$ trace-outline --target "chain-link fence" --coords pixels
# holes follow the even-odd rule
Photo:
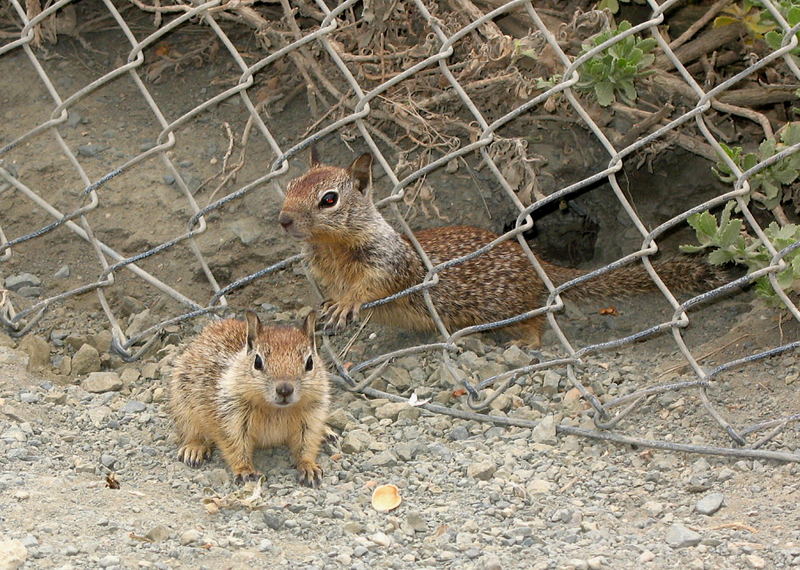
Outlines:
[[[753,78],[778,59],[800,80],[800,72],[790,52],[797,47],[796,31],[775,4],[765,0],[762,5],[785,33],[783,45],[763,57],[755,57],[738,73],[708,89],[699,84],[676,52],[685,39],[668,41],[658,29],[675,2],[648,2],[650,14],[644,21],[572,58],[529,0],[495,2],[483,13],[470,2],[458,2],[472,23],[457,26],[424,0],[404,3],[404,14],[425,30],[426,44],[412,65],[364,84],[364,75],[354,71],[361,60],[382,66],[384,57],[345,55],[336,37],[357,10],[371,9],[371,22],[378,26],[393,14],[376,10],[384,4],[348,0],[330,8],[324,1],[279,4],[289,33],[272,35],[250,3],[216,1],[179,5],[98,1],[96,11],[126,44],[126,58],[112,60],[86,85],[58,84],[46,45],[47,33],[57,35],[73,0],[59,0],[40,10],[37,2],[10,0],[6,15],[23,30],[2,35],[0,63],[35,78],[46,116],[6,109],[0,151],[0,199],[31,205],[31,216],[11,220],[0,210],[0,268],[8,276],[32,262],[24,247],[49,238],[82,245],[82,254],[96,257],[96,275],[85,274],[77,285],[51,294],[19,297],[8,284],[0,294],[0,318],[10,334],[18,337],[36,329],[48,311],[94,292],[113,333],[112,349],[126,361],[140,358],[179,323],[225,309],[232,294],[277,284],[302,259],[297,255],[265,260],[261,268],[241,276],[217,271],[201,239],[216,231],[208,220],[256,194],[280,206],[280,197],[270,192],[285,183],[292,158],[330,134],[357,140],[372,152],[391,192],[378,204],[397,219],[408,237],[413,238],[403,200],[432,173],[448,169],[454,160],[474,157],[484,165],[516,217],[512,228],[486,248],[517,240],[550,293],[544,306],[513,318],[450,331],[433,311],[428,291],[437,284],[439,272],[486,252],[466,252],[453,262],[436,265],[420,250],[428,274],[423,282],[395,296],[423,291],[442,340],[365,356],[361,362],[344,363],[328,338],[323,342],[345,388],[404,403],[410,398],[373,387],[390,361],[412,355],[435,356],[444,370],[463,383],[467,407],[410,402],[425,410],[504,425],[535,427],[539,422],[484,411],[512,387],[547,369],[561,369],[591,408],[595,430],[564,424],[556,426],[557,432],[672,450],[797,461],[800,457],[779,438],[800,419],[800,412],[736,426],[707,390],[721,374],[746,364],[797,349],[800,341],[784,342],[708,368],[688,347],[683,335],[695,309],[767,275],[785,312],[800,322],[800,311],[778,283],[778,274],[787,267],[786,259],[800,243],[777,249],[753,214],[749,191],[753,177],[799,149],[797,143],[743,171],[722,148],[718,131],[706,121],[712,111],[748,113],[723,100],[741,81]],[[640,239],[640,248],[582,277],[555,286],[523,237],[533,215],[605,180]],[[612,139],[576,92],[581,66],[603,50],[635,35],[650,35],[692,104],[679,114],[652,113],[633,129],[633,137]],[[656,241],[693,215],[734,200],[751,234],[761,240],[771,258],[764,268],[680,303],[654,270],[651,258],[658,250]],[[520,200],[519,183],[508,180],[508,171],[493,150],[502,130],[555,101],[587,131],[607,154],[606,167],[545,195],[534,189],[531,199]],[[617,179],[626,161],[656,144],[674,144],[688,125],[697,128],[706,156],[724,162],[736,179],[727,190],[648,230]],[[672,317],[627,336],[576,348],[556,319],[565,307],[560,295],[588,280],[628,264],[641,264],[671,308]],[[549,54],[553,79],[510,109],[490,114],[475,102],[474,92],[492,81],[480,77],[464,86],[462,61],[452,61],[458,44],[479,34],[488,47],[502,44],[523,51],[528,44],[505,36],[494,22],[512,14],[527,30],[524,36]],[[245,136],[257,136],[272,164],[257,165],[261,173],[242,184],[231,175],[233,136],[222,162],[223,182],[203,207],[176,149],[182,136],[210,111],[236,103],[246,116]],[[376,126],[390,119],[381,104],[393,88],[419,76],[435,76],[445,100],[460,108],[452,122],[466,125],[459,144],[440,145],[411,168],[391,161],[399,147]],[[582,379],[583,366],[594,355],[660,335],[669,336],[696,378],[653,385],[602,402]],[[478,379],[465,379],[453,357],[465,335],[544,315],[563,354]],[[108,243],[102,213],[108,201],[119,206],[122,182],[152,166],[160,160],[181,203],[182,227],[163,240],[146,211],[162,207],[154,199],[126,232],[151,235],[120,248]],[[150,142],[114,157],[113,166],[99,172],[93,145],[77,145],[67,128],[82,128],[87,110],[75,111],[108,88],[124,84],[126,88],[116,105],[121,115],[137,104],[152,122]],[[625,435],[618,424],[668,391],[687,395],[733,444],[729,447],[660,441]],[[179,64],[162,42],[178,30],[200,23],[208,30],[236,80],[228,86],[180,87],[174,101],[156,100],[152,83],[180,82]],[[308,95],[314,121],[302,136],[286,135],[279,116],[266,111],[264,89],[277,91],[276,83],[261,83],[262,75],[277,70],[277,75],[300,73],[307,87],[337,77],[324,94]],[[153,289],[178,306],[170,317],[135,331],[125,324],[124,298],[106,294],[115,284],[128,290]],[[198,269],[191,287],[180,277],[159,277],[166,254],[178,251]],[[57,160],[74,173],[79,191],[60,193],[66,185],[29,172]],[[246,53],[224,21],[255,27],[258,45]],[[87,49],[80,22],[72,27],[76,59]],[[702,26],[728,2],[718,2],[696,24]],[[326,114],[322,101],[339,91],[342,96]],[[140,26],[142,14],[155,14],[155,27]],[[207,299],[196,284],[199,279],[213,291]],[[255,256],[259,241],[241,238]],[[314,22],[301,29],[294,16]],[[19,80],[5,73],[0,85]],[[262,219],[261,224],[276,226],[276,219]],[[395,105],[399,118],[410,111]],[[527,80],[515,69],[520,86]]]

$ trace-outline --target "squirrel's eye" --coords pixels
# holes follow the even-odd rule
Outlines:
[[[319,206],[323,208],[327,208],[332,207],[336,205],[339,197],[337,192],[330,191],[325,193],[320,200]]]
[[[254,361],[254,369],[259,371],[263,370],[264,365],[262,357],[260,355],[256,354]]]
[[[310,372],[313,368],[313,361],[312,356],[308,356],[308,357],[305,364],[305,370]]]

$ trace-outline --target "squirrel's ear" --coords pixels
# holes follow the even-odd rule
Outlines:
[[[362,194],[367,195],[370,193],[372,186],[372,166],[373,158],[370,153],[364,153],[355,160],[350,166],[348,170],[352,179],[355,183],[357,188]]]
[[[259,333],[261,326],[260,320],[255,312],[251,310],[247,310],[245,313],[245,317],[247,325],[246,344],[248,352],[252,350]]]
[[[313,352],[316,354],[317,350],[315,334],[315,330],[317,318],[317,314],[315,311],[311,311],[307,316],[304,321],[303,328],[307,335],[311,343]]]
[[[317,149],[315,145],[311,145],[309,152],[309,157],[310,167],[315,167],[321,163]]]

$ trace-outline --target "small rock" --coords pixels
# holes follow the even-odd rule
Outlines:
[[[101,353],[109,351],[111,346],[112,339],[112,335],[111,331],[107,330],[103,330],[98,333],[92,336],[91,341],[91,345],[95,347],[97,351]]]
[[[82,388],[88,392],[93,393],[102,393],[112,391],[119,391],[122,387],[122,382],[116,372],[93,372],[82,382]]]
[[[196,529],[189,529],[181,534],[179,539],[179,543],[183,546],[187,546],[198,542],[202,539],[202,534]]]
[[[354,420],[353,416],[348,412],[342,408],[338,408],[329,413],[327,424],[336,430],[343,431],[349,422],[353,422]]]
[[[146,379],[155,379],[158,374],[158,363],[147,363],[142,366],[141,376]]]
[[[532,440],[537,443],[542,443],[548,445],[555,445],[557,441],[555,417],[552,415],[547,415],[533,428],[531,436]]]
[[[532,357],[516,345],[512,345],[503,352],[503,359],[510,365],[517,367],[521,367],[526,366],[531,363]]]
[[[366,449],[370,445],[373,440],[372,436],[367,431],[357,429],[348,432],[344,437],[342,441],[342,451],[345,453],[359,453]]]
[[[36,335],[27,335],[20,343],[19,348],[29,356],[27,369],[30,371],[36,371],[41,370],[49,366],[50,362],[50,346],[46,340]]]
[[[695,509],[698,513],[709,516],[714,514],[723,506],[724,497],[722,493],[709,493],[696,503]]]
[[[130,339],[136,336],[150,326],[151,322],[150,309],[145,309],[140,312],[135,314],[131,319],[129,324],[125,332],[126,337]]]
[[[641,563],[646,563],[650,562],[654,560],[656,556],[653,552],[649,550],[646,550],[642,552],[638,558],[638,562]]]
[[[766,567],[766,563],[765,559],[755,554],[748,554],[743,557],[750,568],[758,569],[762,569]]]
[[[399,443],[394,447],[394,451],[399,459],[403,461],[410,461],[414,459],[417,454],[417,446],[407,443]]]
[[[229,225],[230,231],[235,234],[244,245],[249,245],[259,239],[263,233],[263,222],[260,218],[252,217],[246,217],[235,221]]]
[[[136,413],[140,413],[146,410],[146,405],[139,401],[134,400],[130,400],[125,404],[121,410],[124,413],[129,414]],[[121,385],[121,379],[120,382]]]
[[[397,465],[397,461],[395,457],[392,452],[388,451],[385,451],[378,453],[368,460],[368,464],[372,466],[379,467],[392,467]]]
[[[378,532],[370,536],[369,540],[378,545],[378,546],[387,547],[392,544],[392,540],[389,536],[382,532]]]
[[[396,366],[392,366],[387,369],[384,375],[384,379],[391,385],[395,387],[399,392],[403,392],[412,386],[412,380],[409,371],[403,368]]]
[[[112,412],[108,406],[97,406],[89,409],[87,413],[92,423],[95,427],[99,427],[103,426],[105,422]]]
[[[562,378],[558,373],[551,369],[545,371],[543,378],[543,384],[541,390],[541,392],[547,395],[553,395],[559,392],[559,385]]]
[[[23,565],[27,558],[28,552],[20,540],[6,540],[0,537],[0,570],[15,570]]]
[[[473,463],[467,467],[467,475],[472,478],[485,481],[491,479],[496,470],[496,465],[490,461],[483,461],[479,462]]]
[[[667,532],[666,541],[668,545],[675,549],[695,546],[700,543],[702,537],[700,534],[688,528],[681,524],[678,523],[671,525]]]
[[[226,469],[222,468],[214,468],[208,475],[208,479],[212,486],[219,487],[226,485],[230,482],[230,477]]]
[[[140,376],[140,372],[134,368],[125,368],[120,374],[120,378],[124,385],[129,386],[138,380]]]
[[[15,292],[17,292],[24,287],[39,287],[42,283],[38,277],[30,273],[22,273],[16,275],[10,276],[5,279],[5,288]]]
[[[82,156],[89,157],[94,157],[108,148],[109,147],[105,145],[95,144],[86,144],[84,145],[80,145],[77,149],[78,154]]]
[[[116,458],[109,454],[103,453],[105,454],[101,454],[100,460],[101,464],[109,469],[113,469],[113,468],[116,463]]]
[[[16,345],[15,341],[11,337],[5,333],[0,330],[0,347],[14,348]]]
[[[599,570],[603,568],[604,564],[604,558],[600,556],[596,556],[590,558],[586,560],[587,566],[589,570]]]
[[[415,512],[410,512],[406,517],[406,524],[415,532],[424,532],[428,530],[427,524],[420,514]]]
[[[166,401],[167,397],[167,391],[162,387],[158,387],[154,389],[152,398],[154,403],[161,403]]]
[[[263,512],[263,516],[264,522],[266,526],[273,530],[279,530],[284,527],[285,519],[284,515],[277,511],[271,510],[267,510]]]
[[[77,376],[98,372],[100,370],[101,364],[99,353],[94,347],[89,344],[83,344],[72,358],[72,373]]]
[[[495,556],[489,555],[484,558],[479,566],[480,570],[503,570],[503,567],[499,559]]]
[[[98,560],[98,567],[105,568],[113,566],[118,566],[120,563],[120,557],[115,555],[106,555]]]
[[[458,426],[449,432],[448,437],[453,441],[460,441],[468,439],[470,436],[470,434],[466,427],[462,425],[463,426]]]
[[[375,417],[379,419],[387,419],[396,420],[399,414],[408,404],[404,402],[390,402],[382,405],[375,410]]]
[[[44,401],[52,403],[58,405],[63,405],[66,401],[66,393],[62,391],[58,390],[54,390],[44,395]]]
[[[60,279],[68,278],[70,275],[70,267],[67,265],[63,265],[54,273],[54,277],[57,278],[62,278]]]
[[[162,542],[170,539],[172,535],[172,531],[167,527],[162,525],[159,525],[154,527],[147,532],[145,536],[154,542]]]
[[[664,510],[664,506],[662,503],[654,501],[648,501],[643,504],[643,509],[652,517],[656,517],[660,515]]]
[[[542,479],[533,479],[527,484],[526,488],[527,492],[531,494],[543,494],[548,493],[552,490],[553,484],[549,481]]]

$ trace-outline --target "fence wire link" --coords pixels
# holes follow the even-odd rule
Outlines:
[[[687,346],[682,331],[691,321],[691,309],[766,275],[792,318],[800,322],[800,310],[777,284],[777,273],[786,267],[785,257],[800,244],[777,250],[754,217],[747,196],[752,176],[799,149],[797,144],[743,172],[724,151],[705,119],[719,95],[779,58],[800,81],[800,70],[789,52],[797,47],[797,26],[790,26],[771,0],[760,1],[786,34],[782,46],[707,92],[696,82],[657,28],[674,2],[647,1],[652,11],[650,18],[571,60],[545,25],[531,0],[511,0],[450,34],[424,0],[409,3],[430,29],[439,51],[365,92],[334,46],[332,34],[342,25],[337,18],[355,6],[356,0],[343,1],[331,10],[323,0],[313,2],[323,19],[316,28],[253,63],[248,63],[217,21],[226,3],[216,0],[177,7],[156,31],[140,39],[112,0],[100,0],[130,46],[126,61],[68,96],[62,97],[33,49],[36,27],[74,0],[59,0],[30,19],[21,0],[8,0],[23,26],[18,36],[0,46],[0,59],[23,53],[52,99],[49,118],[22,132],[0,149],[0,199],[15,192],[53,220],[14,238],[5,234],[0,210],[0,268],[12,262],[16,247],[65,227],[87,243],[99,266],[98,278],[21,308],[15,307],[8,291],[0,289],[0,321],[13,337],[29,333],[52,305],[94,290],[111,327],[113,349],[127,361],[141,357],[169,326],[226,309],[226,296],[300,262],[299,254],[277,261],[258,271],[221,286],[196,240],[207,231],[206,217],[255,189],[276,181],[289,170],[288,160],[326,136],[353,125],[387,176],[392,192],[378,204],[391,210],[428,270],[423,282],[390,297],[366,304],[364,309],[421,291],[442,341],[407,347],[346,366],[326,336],[322,342],[345,388],[400,402],[408,399],[370,386],[391,360],[408,355],[439,354],[444,369],[467,390],[469,410],[429,403],[419,405],[422,410],[502,425],[535,427],[537,422],[483,413],[492,401],[536,372],[564,367],[569,381],[592,407],[596,430],[559,425],[557,432],[645,447],[738,457],[800,461],[798,452],[763,448],[800,417],[797,413],[744,426],[732,426],[708,392],[715,377],[728,370],[800,347],[800,342],[791,342],[706,369]],[[574,92],[581,64],[627,36],[649,33],[696,97],[695,106],[656,130],[618,149],[592,118]],[[517,212],[514,227],[486,246],[445,263],[434,264],[415,238],[399,206],[408,188],[450,161],[477,152]],[[561,95],[607,154],[607,167],[525,206],[489,151],[498,130],[556,95]],[[510,12],[527,15],[529,28],[542,36],[563,69],[560,81],[496,119],[489,121],[450,68],[455,45],[466,36]],[[639,251],[556,287],[523,237],[536,212],[599,181],[608,181],[626,216],[642,238]],[[680,303],[655,271],[649,257],[658,252],[656,239],[675,226],[683,225],[691,214],[724,204],[735,199],[750,232],[764,242],[772,261],[762,270]],[[732,189],[692,208],[648,231],[616,179],[626,158],[653,142],[666,140],[679,126],[692,124],[736,177]],[[481,131],[473,140],[400,178],[376,141],[368,122],[375,113],[369,104],[406,79],[436,69]],[[432,304],[430,291],[446,268],[468,261],[509,240],[517,240],[549,293],[544,306],[514,317],[450,332]],[[238,98],[276,159],[264,174],[201,209],[170,152],[176,145],[181,128],[215,105]],[[268,116],[262,115],[252,98],[255,74],[303,48],[321,48],[356,97],[347,114],[300,140],[283,145]],[[108,182],[152,158],[159,159],[174,178],[190,214],[182,234],[131,256],[124,255],[96,237],[87,215],[101,208]],[[641,263],[673,311],[670,319],[629,336],[575,349],[555,317],[565,307],[560,295],[596,276],[633,263]],[[122,76],[129,77],[160,129],[152,146],[94,181],[59,132],[78,103]],[[238,82],[169,122],[143,80],[146,49],[182,25],[200,20],[210,29],[233,60],[239,75]],[[670,334],[696,379],[650,386],[602,403],[581,379],[585,358],[602,351],[625,346],[664,332]],[[532,363],[473,383],[461,373],[451,356],[459,339],[474,332],[492,329],[544,314],[566,356]],[[694,394],[704,412],[734,444],[729,448],[637,438],[613,430],[656,396],[672,391]],[[65,213],[48,201],[44,189],[30,187],[2,158],[24,143],[50,134],[82,182],[80,206]],[[127,338],[105,291],[124,270],[175,300],[187,310]],[[141,267],[143,261],[181,245],[188,245],[213,293],[208,300],[192,298]]]

